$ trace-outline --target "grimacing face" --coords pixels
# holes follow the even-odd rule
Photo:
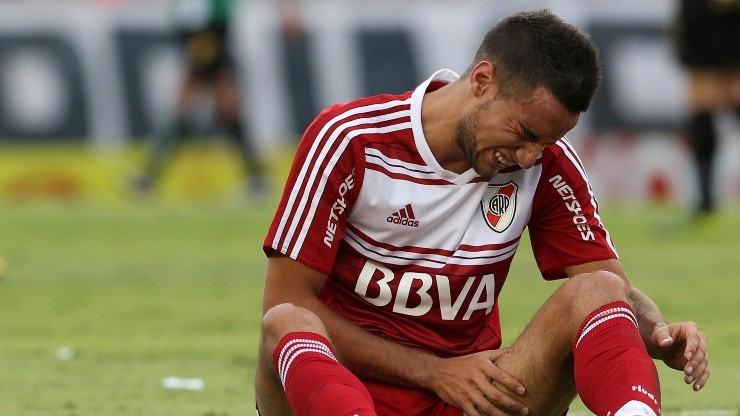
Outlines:
[[[480,175],[489,179],[495,176],[500,170],[509,166],[517,165],[525,169],[533,167],[545,145],[555,143],[577,124],[580,115],[572,113],[562,106],[545,87],[536,87],[528,97],[505,99],[490,97],[465,113],[457,123],[455,134],[455,139],[469,165]]]

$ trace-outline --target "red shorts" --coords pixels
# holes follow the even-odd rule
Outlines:
[[[459,409],[453,406],[448,404],[435,395],[429,392],[421,390],[375,382],[367,380],[362,380],[363,384],[365,385],[372,396],[376,411],[378,415],[387,416],[462,416],[463,412]]]

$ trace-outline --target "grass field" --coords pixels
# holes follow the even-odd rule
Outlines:
[[[215,416],[254,414],[252,381],[265,261],[260,245],[278,195],[274,193],[264,204],[247,205],[231,199],[137,203],[108,199],[63,202],[47,198],[0,202],[0,253],[8,267],[0,283],[0,416],[172,415]],[[683,384],[681,375],[661,368],[666,413],[703,411],[707,414],[740,415],[740,324],[740,285],[737,273],[740,268],[740,210],[728,206],[726,214],[700,226],[680,227],[680,207],[612,207],[601,210],[634,282],[655,299],[670,320],[692,319],[698,322],[710,339],[712,378],[703,392],[695,393]],[[539,280],[527,247],[523,245],[501,298],[504,331],[509,340],[517,334],[538,305],[557,284]],[[167,389],[161,383],[168,376],[203,379],[205,386],[202,391]],[[285,169],[279,167],[275,183],[281,182]],[[575,404],[574,412],[584,412],[581,404]]]

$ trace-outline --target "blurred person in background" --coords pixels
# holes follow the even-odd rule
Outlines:
[[[674,38],[676,42],[680,62],[688,71],[688,109],[689,117],[687,127],[697,175],[698,194],[694,209],[694,215],[698,219],[715,212],[717,203],[714,187],[714,179],[718,139],[713,117],[719,110],[733,110],[740,117],[740,0],[681,0],[674,29]]]
[[[215,105],[215,116],[229,138],[237,144],[248,178],[246,185],[247,195],[254,199],[261,199],[268,189],[264,162],[260,156],[243,118],[242,107],[244,103],[231,50],[230,37],[237,5],[237,0],[173,0],[172,12],[179,40],[184,48],[186,65],[184,77],[178,92],[175,115],[155,134],[142,172],[133,179],[133,191],[139,195],[149,195],[162,174],[173,148],[186,135],[193,114],[197,113],[199,95],[205,88],[212,94]],[[298,37],[303,31],[296,0],[280,0],[279,9],[284,37]]]

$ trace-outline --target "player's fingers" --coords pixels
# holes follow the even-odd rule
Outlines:
[[[486,396],[485,402],[480,404],[476,405],[477,410],[484,416],[518,416],[523,414],[511,408],[507,408],[502,404],[495,405],[494,402],[500,402],[500,400],[496,400]]]
[[[472,403],[470,404],[465,406],[460,410],[463,410],[463,415],[466,416],[482,416],[475,407]]]
[[[465,403],[462,407],[464,414],[468,416],[486,416],[488,413],[485,412],[485,408],[488,403],[483,393],[477,390]]]
[[[706,366],[707,354],[704,345],[703,349],[702,347],[698,348],[693,352],[690,360],[688,360],[684,367],[684,373],[688,376],[696,375],[696,371],[701,365]]]
[[[505,415],[524,415],[528,414],[528,410],[526,406],[518,401],[507,393],[499,388],[496,384],[496,380],[493,380],[490,384],[482,385],[481,389],[486,398],[487,403],[479,407],[486,414],[496,415],[500,414]]]
[[[696,364],[692,367],[687,368],[686,373],[685,380],[686,384],[697,383],[704,377],[704,382],[708,376],[708,357],[705,352],[701,351],[702,360]],[[704,384],[705,383],[700,383],[700,386]]]
[[[691,322],[684,324],[690,327],[686,334],[685,339],[684,356],[686,360],[691,361],[700,345],[700,344],[705,343],[705,338],[704,334],[698,331],[696,327],[696,323]]]
[[[692,372],[691,377],[692,377],[692,381],[696,381],[697,380],[705,373],[706,373],[708,366],[708,361],[705,360],[700,363],[696,366]]]
[[[504,371],[499,368],[499,374],[492,378],[497,382],[501,384],[507,388],[511,391],[519,395],[524,395],[526,391],[524,385]]]
[[[705,368],[705,369],[701,374],[693,385],[693,389],[694,391],[698,391],[702,389],[706,384],[710,375],[710,374],[709,370]]]
[[[484,389],[492,387],[483,373],[479,373],[479,374],[472,383],[466,390],[466,393],[464,394],[467,398],[462,406],[460,406],[463,411],[471,416],[478,415],[482,416],[497,415],[501,414],[490,401],[487,395],[491,392]]]
[[[508,389],[516,394],[521,395],[525,394],[526,392],[524,385],[504,370],[499,367],[492,361],[490,366],[487,367],[485,372],[488,378],[504,386]]]

